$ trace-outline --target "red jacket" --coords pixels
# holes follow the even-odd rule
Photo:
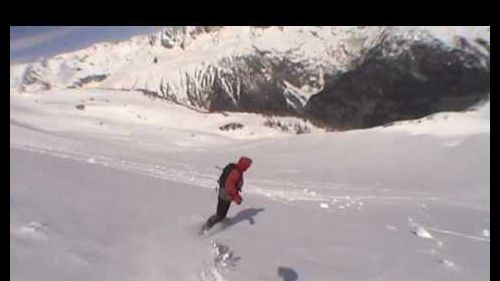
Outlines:
[[[231,171],[228,176],[226,180],[224,185],[226,193],[230,199],[240,205],[242,199],[239,193],[243,184],[243,174],[250,166],[253,161],[249,158],[245,157],[241,157],[239,161],[236,165],[236,168]]]

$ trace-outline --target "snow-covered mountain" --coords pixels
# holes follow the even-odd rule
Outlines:
[[[369,107],[348,109],[344,103],[351,103],[352,92],[358,92],[357,85],[370,89],[368,96],[374,93],[377,86],[383,92],[382,96],[399,94],[400,90],[393,91],[377,85],[365,84],[366,76],[357,77],[348,83],[342,82],[349,96],[346,101],[331,103],[331,97],[337,94],[337,81],[344,81],[354,72],[364,69],[375,60],[397,66],[389,68],[381,68],[376,78],[396,76],[396,84],[401,80],[398,73],[411,73],[409,84],[416,80],[425,82],[417,89],[425,92],[432,88],[435,95],[445,94],[450,82],[459,83],[456,87],[467,89],[467,93],[483,98],[489,93],[489,27],[267,27],[240,27],[165,27],[152,35],[134,37],[126,41],[114,43],[100,43],[79,51],[60,55],[34,63],[11,66],[11,91],[30,91],[44,89],[79,88],[98,88],[135,90],[205,110],[228,110],[290,113],[308,117],[335,127],[359,127],[393,121],[392,117],[384,113],[379,122],[366,124],[362,121],[355,124],[338,120],[353,119],[351,115],[334,118],[329,116],[346,110],[355,111],[358,119],[363,120],[379,111],[372,101]],[[462,72],[472,68],[473,75],[472,84],[480,86],[470,88],[462,87],[462,83],[469,85],[469,81],[462,82]],[[453,64],[452,79],[444,80],[440,77],[448,64]],[[403,114],[397,118],[409,118],[422,116],[418,114]],[[419,55],[413,55],[417,46],[425,46]],[[441,111],[439,105],[425,114]],[[391,110],[398,112],[401,106],[398,102]],[[424,81],[426,76],[432,76],[433,80],[429,82]],[[430,66],[423,69],[417,67],[422,64]],[[312,96],[318,97],[309,105]],[[467,107],[474,103],[467,102]]]
[[[370,30],[379,28],[369,28],[358,32],[358,28],[286,27],[280,28],[238,27],[208,28],[187,27],[183,28],[166,28],[148,36],[138,36],[124,42],[95,44],[89,48],[75,52],[61,55],[36,63],[23,65],[26,69],[25,78],[16,85],[27,91],[46,87],[57,88],[89,86],[79,81],[88,80],[89,76],[108,75],[107,79],[98,84],[103,87],[133,89],[143,89],[160,93],[162,84],[171,87],[178,100],[187,100],[189,79],[200,78],[199,72],[206,72],[215,67],[220,73],[208,73],[204,76],[212,76],[229,71],[233,65],[237,66],[242,57],[258,56],[257,60],[265,66],[264,60],[274,61],[287,59],[292,63],[301,63],[306,67],[330,66],[343,70],[361,46],[362,41],[375,32]],[[342,49],[335,57],[330,52]],[[40,77],[36,82],[29,77]],[[201,88],[206,85],[196,85]]]
[[[490,102],[481,103],[467,112],[440,112],[420,119],[384,124],[393,120],[408,119],[438,111],[463,109],[485,98],[489,89],[489,28],[343,27],[169,27],[149,36],[139,36],[123,42],[97,44],[89,48],[29,64],[11,66],[10,127],[10,281],[41,280],[131,280],[247,281],[264,280],[357,280],[475,281],[490,280]],[[226,220],[216,226],[205,236],[197,235],[201,225],[215,210],[217,180],[221,167],[243,155],[253,158],[253,166],[246,172],[241,205],[232,205]],[[272,116],[243,112],[204,112],[216,109],[247,111],[281,111],[307,117],[335,128],[356,128],[385,124],[374,128],[341,132],[324,130],[297,116]],[[190,107],[182,106],[150,95],[162,97]]]

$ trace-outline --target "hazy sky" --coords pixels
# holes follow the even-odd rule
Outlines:
[[[87,47],[95,43],[105,41],[124,40],[134,35],[152,33],[160,27],[154,26],[10,26],[10,62],[13,63],[33,61],[41,57],[50,57],[57,54],[75,50]]]

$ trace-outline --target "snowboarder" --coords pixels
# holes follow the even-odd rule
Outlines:
[[[218,198],[217,210],[215,214],[210,217],[202,227],[201,233],[208,231],[211,227],[225,218],[229,209],[232,200],[233,201],[240,206],[242,199],[239,193],[243,185],[243,173],[252,165],[252,160],[247,157],[241,157],[237,164],[231,163],[225,167],[219,179]]]

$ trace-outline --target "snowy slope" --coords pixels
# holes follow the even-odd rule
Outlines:
[[[443,113],[429,118],[382,127],[338,133],[311,128],[312,133],[299,135],[263,125],[267,117],[246,113],[209,114],[193,111],[173,103],[149,98],[130,91],[77,89],[11,94],[11,173],[10,200],[11,280],[243,280],[489,280],[490,237],[489,102],[477,110],[461,113]],[[254,158],[254,166],[248,171],[243,189],[243,205],[230,207],[228,222],[214,228],[208,236],[196,237],[198,227],[215,209],[214,185],[219,172],[216,168],[236,159],[240,154]],[[223,131],[218,128],[234,121],[244,125],[243,129]],[[307,124],[299,119],[290,117],[279,119],[284,122]],[[82,110],[75,108],[79,104],[86,105]]]

